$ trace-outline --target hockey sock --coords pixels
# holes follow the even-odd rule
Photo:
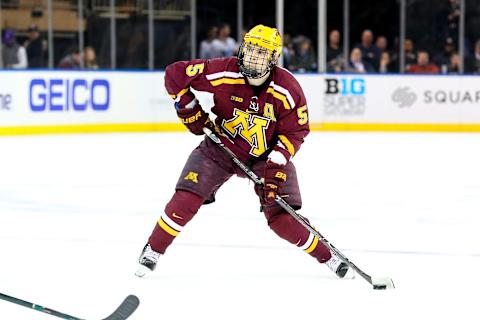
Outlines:
[[[265,214],[269,226],[277,235],[300,248],[315,258],[321,263],[323,263],[329,260],[331,256],[330,250],[302,225],[283,209],[278,207],[272,207],[265,210]]]
[[[163,254],[176,237],[182,230],[185,225],[190,221],[197,212],[203,202],[203,198],[191,192],[181,190],[177,190],[161,215],[148,241],[152,249],[157,252]]]

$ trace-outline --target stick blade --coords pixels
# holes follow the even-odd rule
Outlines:
[[[138,297],[134,295],[128,295],[120,305],[111,315],[104,319],[102,320],[124,320],[128,318],[138,307],[140,302]]]
[[[372,281],[373,289],[378,290],[394,289],[395,287],[392,279],[390,278],[384,277],[382,278],[372,278]]]

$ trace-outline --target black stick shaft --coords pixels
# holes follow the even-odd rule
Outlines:
[[[0,294],[0,299],[2,299],[9,302],[32,309],[58,317],[63,319],[72,320],[83,320],[81,319],[73,316],[54,310],[44,307],[40,305],[17,298],[1,293]]]
[[[338,256],[342,260],[355,270],[358,274],[372,285],[372,277],[366,273],[354,264],[313,227],[311,226],[309,222],[295,211],[281,196],[277,195],[275,201],[301,224],[317,237],[319,241],[320,241]],[[204,133],[231,157],[232,161],[237,164],[254,183],[258,185],[263,185],[262,180],[246,165],[240,160],[236,156],[228,147],[224,145],[220,139],[210,130],[208,128],[204,128]]]

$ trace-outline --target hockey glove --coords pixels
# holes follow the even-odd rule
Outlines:
[[[276,196],[281,193],[281,188],[282,184],[286,182],[287,176],[284,170],[284,165],[278,164],[269,160],[265,164],[264,179],[264,198],[267,204],[272,204],[275,200]]]
[[[177,109],[177,115],[181,120],[183,124],[187,127],[189,131],[196,135],[204,135],[203,128],[206,127],[212,130],[214,129],[214,124],[210,119],[207,113],[203,110],[201,106],[197,103],[193,108],[185,108]]]

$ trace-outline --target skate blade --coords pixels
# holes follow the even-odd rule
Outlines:
[[[141,278],[148,274],[152,272],[150,269],[142,265],[141,264],[135,273],[135,277],[136,276],[140,278]]]
[[[354,272],[353,268],[349,267],[349,268],[346,273],[344,277],[340,279],[349,280],[355,279],[355,274],[356,276],[355,270]]]

